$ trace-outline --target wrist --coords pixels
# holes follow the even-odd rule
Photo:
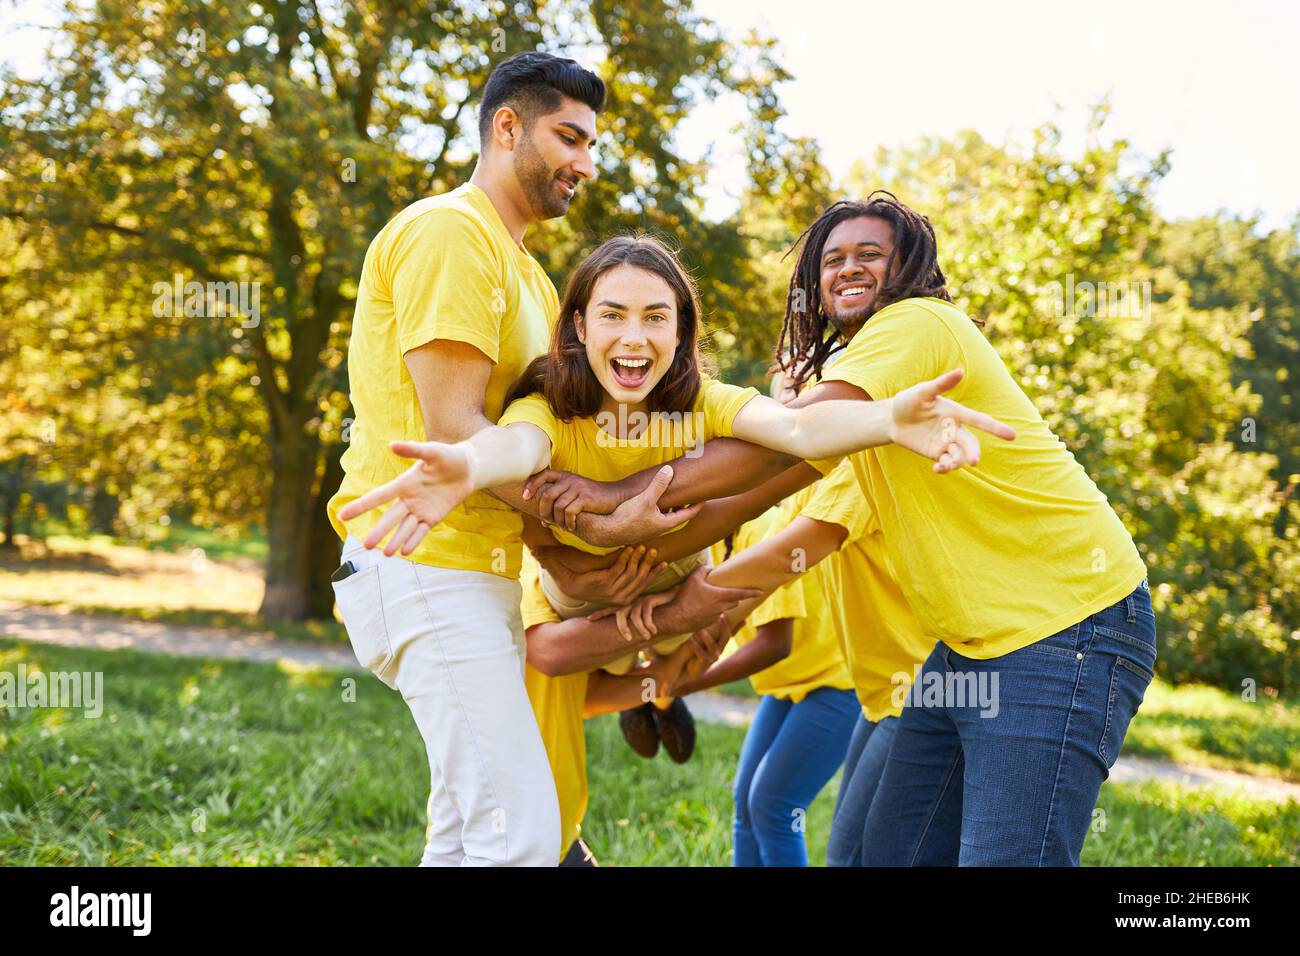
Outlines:
[[[609,520],[608,516],[585,512],[578,515],[574,533],[583,540],[598,547],[610,547],[618,544],[609,531]]]
[[[472,440],[465,440],[457,444],[466,455],[468,480],[473,491],[481,490],[485,485],[484,478],[484,464],[480,458],[479,451]]]

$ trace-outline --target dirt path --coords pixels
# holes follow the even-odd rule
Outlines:
[[[40,643],[105,650],[129,649],[176,656],[250,660],[268,662],[287,658],[297,663],[341,669],[358,669],[350,647],[280,639],[271,634],[84,615],[0,600],[0,636]],[[1279,802],[1300,801],[1300,784],[1228,771],[1168,762],[1145,757],[1121,756],[1110,776],[1115,782],[1166,781],[1189,787],[1211,787],[1240,793],[1255,799]],[[706,692],[690,697],[691,710],[702,721],[744,727],[751,722],[758,702],[754,699]]]

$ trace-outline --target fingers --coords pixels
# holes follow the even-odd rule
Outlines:
[[[690,505],[670,512],[660,512],[655,521],[660,530],[667,531],[695,517],[703,506],[703,503]]]
[[[347,521],[399,496],[399,484],[402,478],[400,477],[372,490],[348,503],[339,509],[338,515],[340,520]]]
[[[673,468],[666,464],[654,477],[641,495],[650,496],[650,500],[657,502],[672,481],[673,475]]]
[[[981,448],[977,437],[964,428],[958,428],[953,442],[960,448],[968,464],[972,466],[978,465],[981,457]]]
[[[366,548],[371,549],[375,548],[393,528],[406,518],[409,512],[405,504],[399,500],[383,514],[376,524],[367,535],[363,543]]]
[[[927,399],[933,399],[945,392],[950,390],[962,381],[964,377],[964,369],[957,368],[924,383],[922,387],[922,396]]]
[[[390,450],[401,457],[410,459],[429,460],[433,457],[434,448],[441,443],[432,442],[393,441],[390,444]]]
[[[965,428],[958,427],[952,433],[947,445],[938,458],[934,467],[936,473],[943,474],[957,470],[962,467],[979,465],[981,450],[978,439]]]
[[[557,521],[571,532],[576,531],[576,522],[578,515],[582,513],[582,504],[579,488],[575,487],[563,491],[555,500],[553,510],[557,517]]]
[[[625,574],[621,578],[618,584],[615,599],[616,603],[624,603],[641,595],[647,585],[664,565],[655,565],[654,561],[658,552],[653,549],[648,550],[643,546],[638,546]]]
[[[635,639],[632,633],[629,623],[630,607],[624,606],[617,609],[615,615],[615,622],[621,636],[629,643]]]
[[[653,611],[657,602],[648,600],[638,602],[639,613],[633,615],[638,630],[643,640],[648,640],[658,633],[653,621]]]
[[[586,616],[587,620],[593,622],[601,620],[616,615],[619,608],[613,605],[600,609]]]
[[[763,589],[718,587],[710,585],[713,589],[717,598],[722,601],[730,601],[733,605],[762,596],[764,593]]]
[[[430,527],[427,523],[420,521],[403,547],[402,552],[403,555],[409,555],[415,551],[418,546],[430,529]]]
[[[561,523],[556,519],[554,508],[557,498],[566,490],[564,484],[552,483],[543,488],[537,497],[538,515],[544,522],[553,523]]]
[[[557,471],[547,468],[529,477],[524,486],[521,497],[526,500],[531,498],[541,487],[549,483],[553,483],[558,477]]]
[[[408,513],[385,545],[384,552],[385,556],[392,556],[403,545],[419,523],[419,519]]]
[[[947,412],[964,425],[979,429],[1000,438],[1007,440],[1014,440],[1016,436],[1015,429],[988,415],[973,410],[955,402],[951,402],[952,408]]]

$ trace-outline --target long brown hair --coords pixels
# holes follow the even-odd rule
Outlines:
[[[575,316],[584,314],[597,280],[608,271],[620,265],[632,265],[664,279],[676,296],[677,340],[673,360],[667,372],[646,397],[646,405],[651,412],[689,412],[693,407],[700,388],[701,373],[712,373],[712,364],[699,346],[700,308],[697,287],[673,250],[653,236],[636,234],[615,237],[605,241],[579,264],[568,278],[548,352],[534,359],[506,394],[503,409],[515,400],[537,392],[544,396],[556,417],[565,422],[575,417],[593,417],[600,409],[604,392],[588,360],[585,346],[578,338]]]

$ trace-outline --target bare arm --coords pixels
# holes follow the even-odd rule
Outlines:
[[[697,454],[680,456],[668,463],[673,467],[673,477],[658,503],[665,508],[677,508],[689,503],[735,496],[751,490],[800,463],[797,457],[734,438],[718,438],[706,442]],[[601,483],[584,480],[584,512],[589,503],[597,510],[604,510],[644,491],[659,469],[655,466],[635,473],[617,482]],[[570,488],[546,481],[553,473],[544,472],[525,483],[530,496],[539,502],[540,515],[547,520],[562,521],[561,513],[574,497]],[[826,400],[866,399],[866,392],[846,382],[837,381],[818,385],[791,402],[788,407],[794,408]]]
[[[789,583],[839,549],[847,536],[847,529],[837,524],[799,516],[773,537],[757,543],[732,556],[709,573],[709,582],[733,587],[748,586],[770,591]]]
[[[694,554],[721,540],[732,530],[764,513],[768,509],[821,477],[816,469],[804,462],[800,462],[758,487],[741,494],[705,502],[694,519],[681,529],[639,543],[654,549],[656,562],[671,562]],[[614,562],[616,555],[594,556],[563,545],[545,546],[533,550],[539,561],[553,573],[558,568],[585,570],[609,566]]]
[[[715,621],[719,614],[748,613],[751,606],[762,598],[762,593],[754,589],[720,589],[707,584],[707,569],[701,568],[682,584],[668,603],[655,607],[651,613],[652,630],[637,632],[611,615],[595,620],[585,617],[536,625],[526,631],[528,661],[538,670],[550,677],[597,669],[629,653],[679,634],[690,634]]]
[[[755,637],[743,645],[733,653],[715,662],[708,670],[696,677],[683,679],[672,687],[673,696],[683,696],[746,678],[758,673],[788,657],[793,643],[793,619],[785,618],[762,625],[757,629]]]

